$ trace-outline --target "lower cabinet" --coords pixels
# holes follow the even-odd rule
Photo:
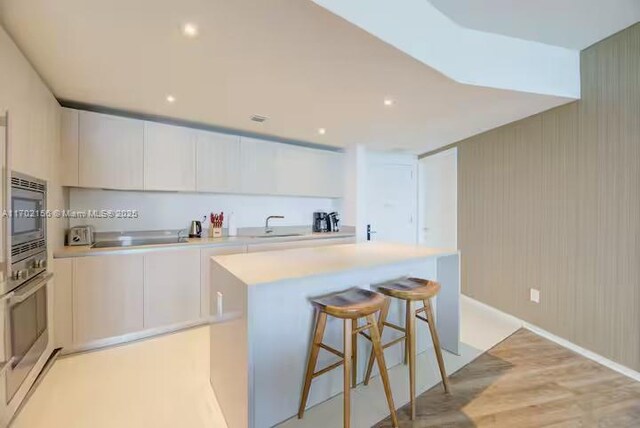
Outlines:
[[[143,283],[144,261],[143,255],[110,255],[75,258],[73,285],[73,341],[75,345],[109,337],[118,336],[142,330],[143,326]]]
[[[200,317],[200,249],[187,249],[183,250],[150,252],[144,255],[144,329],[159,327],[191,321],[197,321]]]
[[[55,284],[54,307],[54,338],[56,347],[63,347],[65,353],[123,342],[134,338],[145,337],[202,322],[209,316],[211,303],[210,288],[210,260],[211,256],[316,246],[331,245],[353,242],[355,238],[331,238],[327,239],[207,248],[164,249],[136,254],[94,256],[54,259]]]

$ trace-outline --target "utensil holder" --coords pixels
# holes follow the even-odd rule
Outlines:
[[[222,228],[220,227],[211,227],[209,230],[209,237],[211,238],[215,238],[222,237]]]

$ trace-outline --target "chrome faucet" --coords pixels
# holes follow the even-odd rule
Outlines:
[[[269,220],[272,219],[283,219],[286,217],[282,216],[278,215],[279,216],[269,216],[266,218],[265,227],[265,233],[272,233],[273,231],[273,229],[269,227]]]

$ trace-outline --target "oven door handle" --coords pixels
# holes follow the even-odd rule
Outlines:
[[[25,290],[19,293],[16,292],[10,299],[10,305],[18,304],[24,301],[35,293],[47,284],[49,280],[53,277],[53,273],[48,273],[33,283],[28,285]]]

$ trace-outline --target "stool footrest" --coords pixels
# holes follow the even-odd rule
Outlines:
[[[420,313],[425,311],[427,309],[424,307],[417,309],[415,312],[416,315]]]
[[[402,327],[392,323],[386,321],[382,324],[391,328],[392,328],[401,332],[406,332],[406,329]]]
[[[394,345],[406,339],[406,336],[402,336],[398,338],[391,341],[386,344],[383,345],[382,348],[385,349]]]
[[[314,378],[326,373],[342,365],[343,365],[343,361],[341,360],[333,364],[318,371],[314,373],[313,372],[312,378]]]
[[[370,335],[366,333],[362,332],[360,332],[360,336],[361,335],[367,339],[367,340],[372,341],[372,339]]]
[[[359,327],[353,330],[352,333],[352,334],[356,335],[354,334],[360,333],[366,330],[369,330],[372,326],[372,324],[368,323],[366,325]]]
[[[416,319],[417,318],[427,323],[429,323],[428,319],[422,316],[418,315],[416,315]]]
[[[323,343],[320,343],[318,346],[323,349],[334,354],[335,355],[341,358],[344,358],[344,354],[341,352]]]

